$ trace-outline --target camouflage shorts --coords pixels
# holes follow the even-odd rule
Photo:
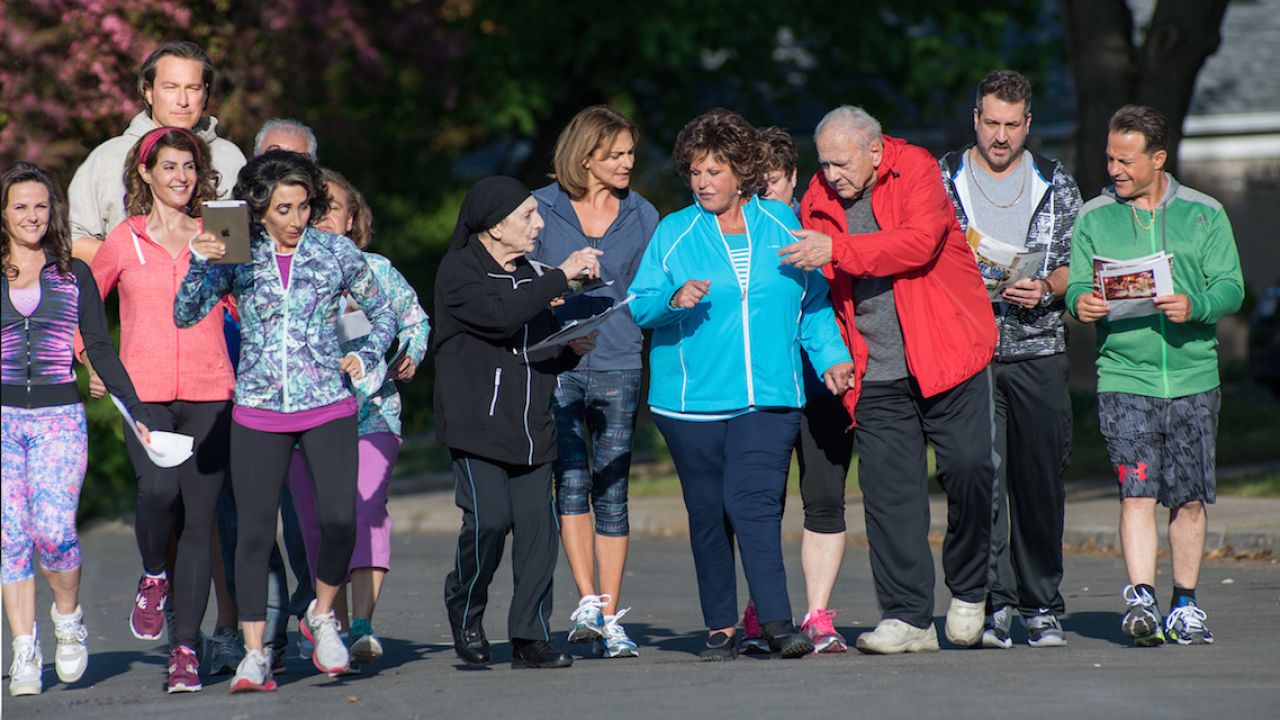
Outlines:
[[[1164,506],[1172,508],[1198,500],[1212,504],[1216,499],[1215,451],[1218,417],[1221,400],[1220,388],[1202,393],[1169,399],[1114,392],[1099,393],[1098,400],[1100,430],[1106,444],[1110,461],[1118,479],[1120,498],[1155,498]]]

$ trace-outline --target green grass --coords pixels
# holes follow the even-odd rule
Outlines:
[[[1246,474],[1218,479],[1217,489],[1218,495],[1229,495],[1249,497],[1280,497],[1280,470],[1272,470]]]

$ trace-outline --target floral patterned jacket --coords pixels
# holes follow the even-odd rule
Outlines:
[[[382,293],[387,297],[396,319],[396,330],[401,346],[407,346],[406,354],[419,367],[427,350],[430,328],[429,318],[419,302],[418,295],[403,276],[392,265],[388,259],[378,254],[366,252],[365,257]],[[362,378],[354,383],[356,397],[359,403],[359,419],[358,432],[361,436],[377,432],[388,432],[401,435],[401,400],[394,378],[389,376],[386,361],[380,358],[375,368],[370,368]],[[358,352],[365,338],[357,338],[341,345],[342,352]],[[342,310],[349,304],[345,300],[341,300]]]
[[[283,284],[271,239],[264,233],[251,244],[251,263],[217,265],[193,252],[191,264],[174,300],[174,320],[178,327],[190,327],[200,320],[227,294],[235,296],[241,320],[241,347],[235,394],[236,405],[280,412],[296,412],[321,407],[352,396],[350,382],[338,365],[345,353],[339,347],[336,322],[343,291],[367,314],[373,329],[352,353],[359,359],[366,374],[379,363],[396,331],[396,316],[363,255],[350,239],[308,226],[292,257],[287,290]]]

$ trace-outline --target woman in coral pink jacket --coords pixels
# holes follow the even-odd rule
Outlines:
[[[103,296],[118,288],[121,323],[121,357],[158,429],[194,436],[194,456],[174,469],[154,466],[130,432],[125,434],[138,485],[135,531],[144,570],[129,621],[134,636],[148,640],[159,638],[165,626],[164,607],[172,600],[174,626],[168,668],[168,692],[200,691],[196,644],[208,599],[211,574],[211,539],[215,506],[227,470],[231,402],[235,381],[223,330],[222,313],[212,314],[191,328],[179,329],[173,319],[174,298],[190,264],[189,241],[201,231],[200,204],[215,197],[216,177],[210,168],[208,147],[200,138],[180,128],[158,128],[145,135],[128,154],[125,179],[127,219],[109,234],[90,266]],[[166,556],[179,509],[183,518],[173,579],[166,572]]]

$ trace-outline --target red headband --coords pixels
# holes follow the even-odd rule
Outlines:
[[[159,127],[149,132],[142,140],[138,162],[144,165],[146,164],[151,152],[162,137],[173,131],[179,132],[187,136],[192,142],[193,153],[197,162],[201,161],[199,146],[194,135],[185,129],[176,127]]]

